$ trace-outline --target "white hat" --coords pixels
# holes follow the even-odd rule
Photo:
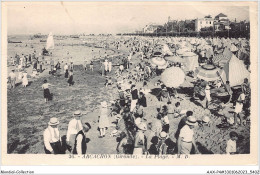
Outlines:
[[[74,115],[80,116],[81,115],[81,111],[78,110],[74,112]]]
[[[166,132],[162,131],[161,133],[160,131],[159,137],[162,139],[164,139],[168,137],[168,134]]]
[[[50,118],[50,121],[47,123],[51,126],[60,124],[59,123],[59,122],[57,118],[55,117]]]
[[[193,116],[189,116],[186,122],[186,124],[193,126],[196,125],[197,121],[195,117]]]
[[[142,122],[138,125],[136,126],[141,130],[146,131],[147,130],[147,126],[146,123]]]
[[[210,119],[209,116],[204,116],[202,120],[203,122],[208,123],[209,123]]]

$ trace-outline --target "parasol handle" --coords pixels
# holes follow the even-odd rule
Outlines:
[[[216,72],[217,74],[220,78],[223,84],[226,91],[227,91],[228,95],[230,95],[227,89],[221,76],[220,77],[220,73],[218,71]]]

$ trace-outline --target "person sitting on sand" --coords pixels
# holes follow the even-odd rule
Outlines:
[[[57,118],[53,117],[54,118],[51,118],[48,124],[48,126],[45,130],[43,134],[44,142],[44,149],[46,154],[63,154],[64,152],[62,148],[61,142],[60,133],[58,128],[59,122]]]
[[[110,77],[108,78],[106,78],[106,82],[105,85],[106,87],[111,86],[112,86],[113,82],[112,83],[112,78]]]
[[[167,144],[166,146],[165,142],[168,137],[168,135],[165,131],[161,131],[163,132],[160,132],[159,136],[158,149],[159,155],[163,155],[167,154]]]
[[[54,86],[49,83],[47,83],[47,80],[44,80],[44,85],[43,83],[42,88],[44,91],[44,98],[46,103],[52,99],[52,94],[50,93],[49,86]]]
[[[143,118],[144,117],[144,113],[142,105],[141,107],[139,103],[136,103],[136,105],[133,111],[133,114],[135,118]]]
[[[84,121],[82,123],[82,129],[76,134],[75,139],[73,153],[74,154],[82,155],[80,154],[86,154],[87,150],[87,143],[90,141],[88,140],[90,139],[86,138],[86,133],[91,129],[91,125],[88,122]]]
[[[238,134],[236,132],[232,131],[231,131],[229,135],[230,137],[231,138],[227,141],[226,154],[237,154],[236,141],[237,143],[238,138]]]
[[[169,133],[169,126],[170,128],[168,116],[167,114],[169,113],[167,111],[163,111],[162,114],[162,119],[161,117],[162,125],[162,131],[167,132],[165,133]]]
[[[70,86],[74,85],[73,76],[73,70],[71,70],[70,69],[68,82],[69,86]]]

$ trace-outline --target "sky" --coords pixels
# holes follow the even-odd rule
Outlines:
[[[249,21],[249,10],[248,6],[234,6],[234,2],[231,7],[229,4],[225,5],[202,2],[191,5],[186,3],[168,2],[112,2],[72,2],[46,2],[42,3],[38,2],[30,2],[24,3],[10,2],[7,4],[7,30],[9,35],[18,34],[34,34],[38,33],[47,34],[52,31],[55,34],[78,34],[83,33],[87,34],[112,33],[112,34],[128,32],[133,32],[137,30],[141,30],[144,26],[150,23],[163,24],[167,22],[169,16],[173,19],[180,20],[202,18],[207,15],[212,15],[213,17],[221,13],[226,14],[230,20],[238,19],[236,21],[245,20]]]

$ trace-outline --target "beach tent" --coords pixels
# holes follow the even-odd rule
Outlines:
[[[50,32],[48,36],[48,37],[46,45],[46,50],[53,49],[54,49],[54,41],[52,32]]]
[[[198,55],[192,52],[186,52],[182,54],[181,57],[185,60],[184,63],[185,67],[187,71],[195,71],[196,68],[199,67],[198,60]]]
[[[240,60],[233,54],[230,60],[223,68],[223,69],[225,72],[225,76],[222,77],[223,81],[225,82],[227,79],[230,83],[230,86],[234,86],[241,85],[243,82],[245,78],[249,78],[250,73],[249,72],[245,67],[244,62]]]
[[[164,44],[162,49],[162,53],[165,55],[167,55],[172,56],[173,54],[170,50],[167,44]]]

